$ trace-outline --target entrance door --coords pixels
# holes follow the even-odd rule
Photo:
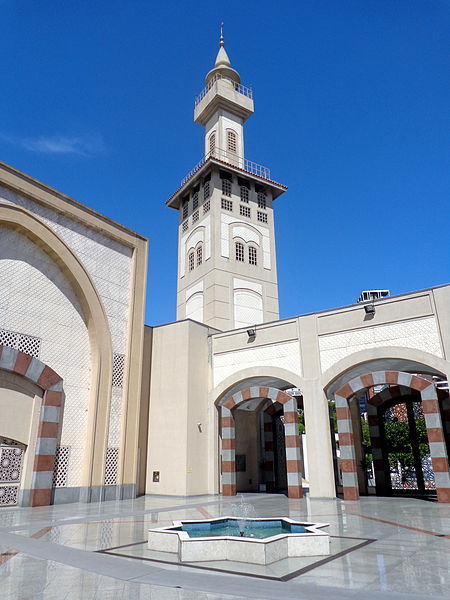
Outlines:
[[[17,505],[19,493],[22,470],[22,464],[25,447],[17,442],[0,437],[0,506],[12,506]]]
[[[274,416],[274,429],[275,451],[275,487],[278,492],[286,491],[288,486],[287,483],[286,458],[285,441],[285,431],[282,411]]]

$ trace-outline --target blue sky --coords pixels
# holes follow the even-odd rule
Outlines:
[[[147,321],[149,325],[175,320],[177,240],[177,214],[164,203],[202,154],[202,128],[192,122],[193,101],[217,55],[219,22],[224,20],[226,49],[244,84],[254,86],[255,113],[246,124],[246,157],[271,168],[273,178],[290,186],[276,204],[276,235],[281,318],[354,302],[362,289],[384,287],[396,294],[449,282],[448,190],[449,106],[448,60],[449,2],[441,0],[308,0],[277,2],[172,2],[164,6],[157,2],[105,0],[68,2],[0,0],[1,25],[0,159],[150,238]]]

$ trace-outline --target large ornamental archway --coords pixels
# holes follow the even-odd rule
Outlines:
[[[333,393],[335,399],[341,463],[344,500],[359,500],[358,468],[351,410],[351,404],[364,390],[369,390],[369,400],[366,405],[371,433],[373,458],[377,488],[386,490],[385,470],[380,439],[380,428],[378,406],[406,392],[414,399],[420,400],[426,427],[438,502],[450,502],[450,480],[446,436],[435,382],[423,376],[400,371],[374,371],[352,378]],[[377,386],[385,386],[380,393],[373,393]]]
[[[268,401],[269,405],[264,413],[264,424],[265,442],[267,453],[273,452],[270,419],[273,412],[270,408],[270,404],[281,406],[283,415],[285,459],[288,498],[302,498],[301,447],[298,426],[297,402],[295,397],[279,389],[265,386],[253,386],[241,390],[230,396],[226,396],[217,402],[220,412],[220,432],[222,443],[221,451],[222,465],[222,492],[224,496],[234,496],[236,491],[236,412],[240,406],[253,400]],[[273,464],[269,460],[265,466],[267,472],[273,473]],[[266,481],[271,482],[269,473]]]
[[[32,356],[7,346],[0,345],[0,369],[21,376],[35,384],[44,391],[39,414],[39,423],[35,448],[31,490],[21,490],[22,496],[21,505],[29,507],[50,505],[52,501],[52,484],[55,466],[56,448],[62,425],[64,392],[62,378],[48,366]],[[0,437],[2,432],[0,419]]]

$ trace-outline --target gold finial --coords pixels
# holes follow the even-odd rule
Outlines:
[[[221,21],[220,28],[220,46],[223,47],[224,45],[223,28],[224,23],[222,22]]]

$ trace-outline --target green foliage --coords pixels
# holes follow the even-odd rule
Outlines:
[[[299,435],[305,434],[304,410],[300,409],[298,411],[298,427]]]
[[[384,422],[386,448],[389,458],[389,463],[390,467],[396,467],[398,462],[404,468],[414,468],[414,459],[410,437],[410,429],[407,421],[392,420]],[[429,452],[429,447],[425,420],[423,417],[415,420],[417,440],[419,445],[420,457],[422,460]],[[368,422],[362,419],[362,428],[363,442],[367,449],[365,462],[368,467],[373,459],[371,452],[370,454],[371,442]]]
[[[408,422],[392,420],[394,421],[385,421],[384,425],[386,442],[386,447],[389,457],[390,466],[393,467],[399,462],[403,468],[414,467],[414,460],[410,438],[410,431]],[[415,419],[417,437],[421,460],[429,453],[429,447],[425,422],[424,418]]]

